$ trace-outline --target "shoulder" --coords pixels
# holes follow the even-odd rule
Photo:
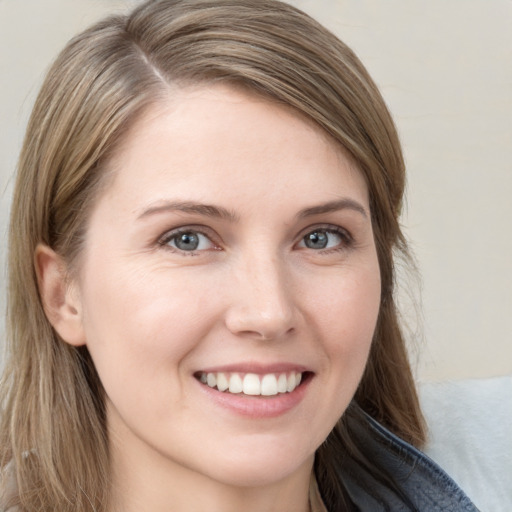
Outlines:
[[[390,432],[368,415],[359,409],[358,413],[347,419],[351,436],[369,464],[365,464],[361,461],[349,458],[344,465],[340,476],[354,504],[362,511],[370,511],[374,512],[392,510],[396,512],[402,511],[429,512],[441,511],[456,512],[478,512],[477,508],[452,479],[435,463],[423,453]]]

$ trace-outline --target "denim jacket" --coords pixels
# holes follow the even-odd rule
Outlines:
[[[361,410],[361,414],[350,417],[349,424],[350,433],[354,437],[364,456],[384,474],[391,476],[394,482],[394,489],[373,476],[363,465],[352,459],[346,460],[341,471],[340,478],[352,501],[355,509],[361,512],[479,512],[476,507],[452,479],[435,463],[424,454],[389,431]]]

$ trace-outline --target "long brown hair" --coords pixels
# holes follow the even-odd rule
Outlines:
[[[80,255],[88,214],[104,181],[102,169],[128,129],[142,112],[169,92],[171,85],[220,82],[235,84],[292,107],[314,121],[350,154],[367,181],[382,283],[380,311],[369,360],[354,400],[362,408],[401,437],[419,446],[424,440],[423,422],[394,300],[394,253],[408,254],[399,223],[405,180],[404,163],[395,127],[377,87],[353,52],[325,28],[290,5],[271,0],[159,0],[145,2],[128,15],[108,18],[71,40],[48,73],[33,110],[20,158],[11,215],[9,247],[8,312],[8,358],[1,388],[0,463],[14,465],[18,492],[14,499],[27,510],[103,511],[108,500],[109,467],[103,389],[86,348],[77,349],[61,341],[46,319],[40,299],[33,259],[37,244],[44,243],[56,250],[72,268]],[[343,420],[316,454],[321,488],[328,494],[338,492],[331,481],[333,461],[348,448]]]

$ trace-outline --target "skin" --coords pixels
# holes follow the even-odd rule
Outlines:
[[[39,247],[37,256],[40,284],[50,320],[66,342],[88,347],[106,391],[113,474],[113,510],[189,511],[308,511],[308,486],[316,448],[321,444],[351,401],[366,364],[379,308],[380,277],[369,209],[368,192],[363,176],[341,149],[320,129],[291,110],[244,92],[218,85],[183,89],[150,111],[134,125],[110,163],[111,181],[93,207],[77,276],[69,284],[60,258],[47,247]],[[263,370],[277,364],[307,369],[309,377],[294,405],[276,415],[243,414],[212,399],[214,391],[197,381],[197,372],[229,365]],[[201,244],[196,251],[179,250],[174,233],[180,228],[199,234]],[[303,237],[312,232],[324,233],[329,245],[323,249],[307,247]],[[275,397],[245,397],[250,411],[253,403],[271,404]],[[210,211],[190,205],[214,205],[222,215],[212,216]]]

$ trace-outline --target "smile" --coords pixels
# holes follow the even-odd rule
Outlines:
[[[248,373],[244,374],[235,372],[202,372],[198,374],[198,378],[201,382],[209,387],[224,392],[235,394],[242,394],[252,396],[273,396],[281,394],[290,393],[298,387],[302,380],[303,376],[302,372],[291,371],[286,373],[271,373],[260,375],[253,373]]]

